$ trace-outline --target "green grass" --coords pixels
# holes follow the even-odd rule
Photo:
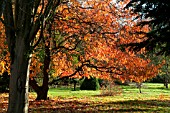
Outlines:
[[[99,95],[100,93],[99,89],[98,91],[89,91],[85,90],[83,91],[79,90],[77,91],[73,91],[68,88],[64,88],[60,89],[53,88],[51,89],[50,89],[48,94],[50,95],[48,96],[56,97],[54,96],[67,97],[83,97],[88,96]]]
[[[65,100],[69,100],[69,102],[76,104],[76,106],[75,111],[73,109],[72,112],[74,112],[78,110],[76,109],[81,109],[80,112],[106,112],[125,112],[142,113],[140,112],[149,113],[166,113],[170,112],[170,89],[165,89],[163,85],[164,84],[160,84],[154,83],[156,84],[148,83],[144,83],[142,87],[142,93],[139,93],[139,89],[136,88],[135,84],[130,84],[130,86],[119,86],[123,89],[121,94],[116,95],[112,96],[101,96],[101,90],[97,91],[83,91],[79,90],[77,91],[73,91],[69,88],[53,88],[49,90],[49,94],[50,98],[56,98]],[[72,108],[71,107],[64,109],[64,110],[59,108],[60,112],[66,112],[65,110],[69,110]],[[81,106],[87,105],[87,107],[85,108]]]
[[[130,86],[119,86],[118,88],[122,88],[121,92],[123,93],[111,96],[100,95],[103,90],[93,91],[85,91],[87,90],[82,91],[77,88],[77,91],[72,91],[72,88],[61,87],[59,88],[50,88],[48,95],[50,99],[45,101],[35,101],[35,93],[30,93],[30,100],[29,113],[170,113],[170,89],[165,89],[163,85],[164,84],[148,83],[144,83],[142,87],[142,93],[139,93],[139,91],[136,87],[135,84],[130,84]],[[0,107],[4,109],[3,113],[6,110],[7,106],[7,94],[1,94],[0,97]],[[113,92],[117,92],[116,91],[117,88],[114,88]],[[1,109],[0,110],[1,113]]]
[[[73,89],[64,87],[58,88],[51,88],[48,93],[50,98],[51,99],[47,101],[48,104],[45,103],[45,101],[41,103],[43,106],[35,108],[30,108],[30,111],[35,113],[39,112],[46,113],[46,112],[53,113],[71,113],[69,112],[76,113],[116,113],[130,113],[170,113],[170,89],[165,89],[162,84],[160,84],[144,83],[142,87],[142,93],[139,93],[139,91],[136,87],[135,84],[130,84],[130,86],[120,86],[122,89],[122,93],[120,94],[115,95],[111,96],[105,96],[101,95],[102,90],[96,91],[85,91],[87,90],[82,91],[78,89],[76,90],[78,91],[73,91],[71,90]],[[114,88],[114,91],[116,91],[116,88]],[[32,104],[35,105],[34,101]],[[51,107],[48,106],[53,106]]]
[[[155,84],[151,83],[144,83],[142,86],[142,94],[139,93],[139,89],[137,88],[136,88],[135,84],[130,84],[130,86],[120,86],[123,90],[121,95],[118,95],[121,97],[122,94],[124,97],[124,98],[133,97],[135,98],[139,96],[142,97],[140,96],[149,97],[158,96],[162,94],[163,95],[169,95],[170,93],[170,89],[166,89],[163,85],[164,84],[153,83]],[[78,87],[76,91],[71,90],[73,89],[71,88],[61,87],[59,88],[50,88],[49,91],[49,96],[56,97],[54,96],[67,97],[82,97],[86,96],[90,97],[88,96],[100,95],[101,91],[102,90],[95,91],[79,90]]]

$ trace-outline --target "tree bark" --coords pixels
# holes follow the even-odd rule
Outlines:
[[[164,85],[168,90],[168,82],[169,82],[168,78],[169,74],[169,69],[168,71],[169,64],[167,62],[166,67],[167,70],[166,71],[166,76],[164,78]]]
[[[76,91],[76,87],[77,81],[73,79],[74,89],[74,91]]]
[[[11,64],[11,70],[10,83],[9,87],[10,87],[9,96],[9,100],[8,111],[6,112],[11,113],[27,113],[28,111],[28,93],[29,71],[29,56],[26,55],[26,48],[27,48],[25,44],[23,39],[18,39],[17,41],[16,39],[16,44],[14,58],[13,62]]]
[[[38,86],[37,81],[34,79],[30,80],[30,84],[33,89],[37,94],[37,96],[36,100],[47,100],[48,98],[48,91],[49,89],[48,84],[49,80],[49,76],[48,72],[50,64],[50,59],[51,61],[50,55],[49,42],[46,46],[45,44],[45,54],[44,61],[43,76],[43,82],[42,86]]]
[[[142,83],[140,82],[139,84],[137,81],[136,85],[139,90],[140,93],[142,93],[141,87],[142,89]]]
[[[11,68],[10,85],[9,99],[9,103],[7,112],[10,113],[27,113],[28,111],[28,93],[29,71],[29,66],[30,62],[29,55],[30,57],[32,51],[39,42],[39,41],[34,46],[34,43],[37,33],[40,29],[44,30],[43,28],[43,24],[51,15],[51,13],[54,13],[56,7],[60,4],[60,0],[48,0],[48,3],[43,8],[42,12],[39,14],[37,13],[38,7],[42,2],[38,0],[39,1],[29,0],[0,0],[0,16],[3,14],[4,19],[3,22],[5,26],[5,32],[11,59]],[[46,82],[48,80],[47,76],[46,78]],[[44,86],[45,89],[48,86]]]
[[[30,25],[31,21],[29,20],[31,17],[31,10],[29,5],[29,8],[27,4],[22,4],[25,1],[19,1],[22,3],[18,6],[18,1],[16,0],[15,6],[13,5],[11,0],[6,0],[3,14],[4,18],[5,28],[6,37],[10,54],[11,60],[11,68],[10,72],[11,72],[10,78],[9,93],[9,103],[7,112],[10,113],[27,113],[28,111],[28,96],[29,68],[29,58],[31,54],[30,53],[30,43],[28,42]],[[16,11],[17,10],[17,12],[17,14],[13,12],[15,8]],[[18,10],[16,9],[19,7],[23,10]]]
[[[167,77],[164,78],[164,85],[168,89],[168,80],[167,80]],[[167,76],[167,75],[166,75]]]
[[[30,79],[30,85],[36,93],[37,95],[36,100],[45,100],[49,99],[47,98],[48,90],[43,88],[43,86],[38,86],[37,81],[34,79]]]
[[[43,83],[41,87],[40,86],[41,89],[38,93],[37,91],[37,96],[36,100],[47,100],[48,99],[47,95],[48,97],[48,93],[49,87],[48,88],[49,77],[48,70],[49,72],[50,60],[51,60],[50,57],[49,42],[46,42],[49,44],[45,45],[45,56],[44,61],[43,76]]]

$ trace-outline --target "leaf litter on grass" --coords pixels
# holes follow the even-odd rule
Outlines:
[[[35,100],[36,96],[34,93],[30,93],[29,98],[29,113],[83,113],[90,113],[97,112],[95,113],[106,112],[110,113],[115,112],[126,112],[139,113],[143,112],[147,113],[164,112],[170,112],[170,96],[167,92],[165,93],[160,90],[156,90],[158,91],[157,93],[153,92],[153,94],[152,91],[148,92],[144,89],[142,94],[133,91],[125,92],[119,95],[111,96],[102,96],[96,95],[96,96],[92,94],[91,96],[89,95],[84,95],[88,93],[87,90],[83,96],[83,91],[81,91],[81,96],[78,96],[78,91],[76,97],[75,95],[71,96],[72,95],[66,96],[55,96],[51,95],[49,100],[45,100],[37,101]],[[7,109],[8,101],[8,94],[0,94],[0,107],[0,111],[1,113],[5,113]]]

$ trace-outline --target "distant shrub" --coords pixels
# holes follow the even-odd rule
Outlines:
[[[85,78],[80,87],[80,90],[99,90],[100,88],[99,82],[97,78],[93,77],[89,77],[91,78]]]
[[[147,81],[147,82],[152,83],[164,83],[164,76],[159,75],[155,77]]]

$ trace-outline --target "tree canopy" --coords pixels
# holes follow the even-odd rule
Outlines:
[[[170,19],[169,11],[170,7],[170,1],[168,0],[131,0],[126,6],[125,8],[130,8],[132,12],[130,13],[135,13],[136,15],[137,13],[135,21],[137,18],[139,21],[138,26],[144,27],[142,26],[147,25],[149,25],[150,29],[149,32],[139,32],[145,34],[144,37],[145,38],[142,42],[138,43],[134,43],[128,44],[135,50],[140,50],[140,49],[145,47],[147,50],[152,51],[156,49],[156,53],[159,54],[163,54],[164,52],[167,56],[168,55],[170,54],[170,37],[169,39],[170,33],[170,23],[169,25]]]

